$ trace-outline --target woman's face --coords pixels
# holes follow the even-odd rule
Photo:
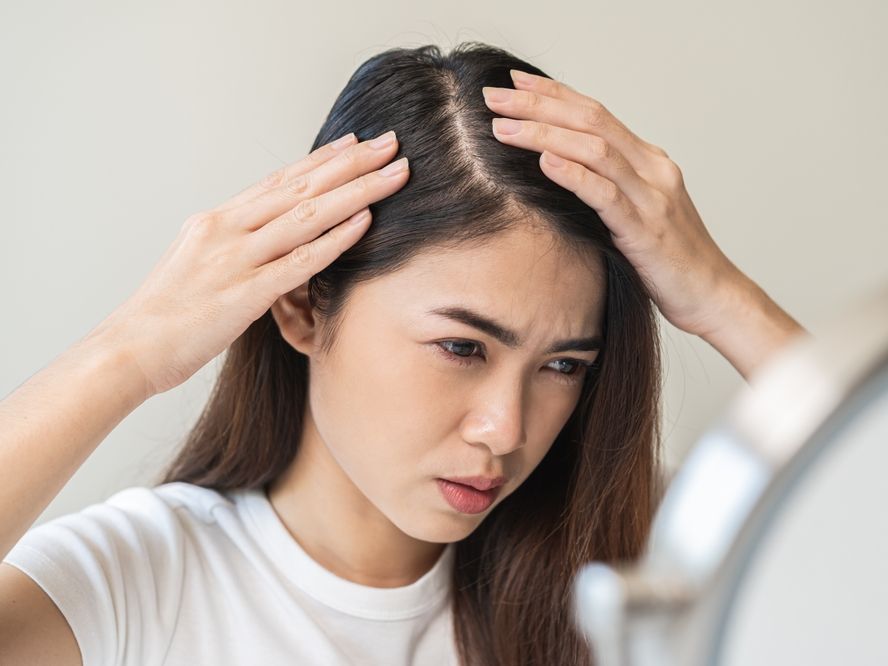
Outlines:
[[[544,457],[578,402],[584,375],[583,363],[592,363],[599,352],[585,349],[546,353],[556,342],[578,338],[601,338],[605,303],[604,273],[600,258],[582,260],[556,247],[550,233],[523,227],[499,234],[485,244],[452,251],[431,250],[414,258],[406,267],[378,279],[358,285],[348,300],[332,355],[324,357],[310,351],[309,405],[317,436],[358,491],[404,533],[421,540],[440,543],[461,540],[474,530],[491,510],[519,487]],[[445,500],[437,478],[477,475],[508,478],[492,505],[478,514],[458,510]],[[462,321],[430,311],[457,308],[473,311],[515,335],[510,345]]]

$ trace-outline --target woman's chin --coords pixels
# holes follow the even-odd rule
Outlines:
[[[411,516],[407,523],[399,526],[404,533],[418,540],[434,543],[450,543],[459,541],[470,535],[481,524],[481,516],[455,513],[450,514],[434,512],[433,515],[421,516]]]

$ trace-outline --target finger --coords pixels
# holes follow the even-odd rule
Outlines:
[[[571,128],[598,134],[619,148],[635,166],[639,171],[644,169],[643,164],[635,164],[633,160],[642,159],[645,154],[652,152],[659,155],[665,155],[664,151],[639,137],[617,118],[600,102],[580,92],[560,81],[514,70],[510,70],[516,90],[529,93],[534,93],[542,97],[560,101],[569,105],[573,109],[567,114],[573,116]],[[532,98],[524,98],[521,102],[533,104]],[[512,116],[510,112],[502,114]]]
[[[306,202],[376,169],[383,167],[398,151],[398,142],[394,132],[387,132],[379,137],[353,145],[334,157],[262,194],[236,208],[228,210],[222,215],[239,228],[254,231],[299,205],[307,206]],[[338,222],[357,210],[358,207],[339,218]]]
[[[547,160],[553,154],[545,150],[540,157],[540,165],[545,174],[555,182],[575,194],[585,203],[595,209],[616,239],[639,233],[642,222],[638,209],[614,182],[588,169],[581,164],[565,159],[560,166],[551,165]]]
[[[365,208],[312,241],[300,244],[283,256],[261,267],[254,278],[256,286],[262,293],[284,294],[304,284],[308,279],[328,266],[359,239],[369,226],[372,215],[369,210]]]
[[[299,246],[312,241],[356,212],[390,195],[402,187],[408,181],[409,167],[407,158],[403,157],[381,169],[355,179],[333,190],[306,200],[265,225],[249,236],[245,248],[252,265],[259,266],[293,251]],[[396,170],[398,166],[403,167],[401,171]]]
[[[541,153],[545,150],[580,164],[614,182],[639,207],[648,207],[654,200],[654,191],[652,186],[640,176],[622,153],[599,136],[534,121],[495,118],[493,122],[494,132],[499,140],[507,144],[536,151]],[[516,126],[517,133],[507,134],[501,131],[508,126]]]
[[[257,196],[276,188],[285,182],[308,171],[333,158],[357,141],[356,135],[352,132],[334,141],[319,147],[303,158],[295,162],[280,168],[268,174],[264,178],[245,189],[219,206],[214,208],[213,212],[222,212],[239,206],[251,200]]]
[[[483,87],[482,92],[488,107],[497,113],[511,118],[536,121],[602,137],[620,150],[636,170],[643,171],[646,162],[652,158],[651,153],[640,143],[638,139],[611,121],[612,116],[597,103],[587,99],[581,102],[563,100],[547,96],[534,91],[492,87]]]

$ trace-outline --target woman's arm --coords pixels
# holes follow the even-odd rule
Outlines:
[[[511,69],[514,88],[482,87],[488,108],[504,117],[492,120],[495,138],[509,145],[541,153],[540,168],[547,177],[572,192],[596,211],[611,233],[615,245],[636,268],[662,315],[680,330],[702,337],[726,357],[747,381],[754,370],[795,335],[807,332],[734,265],[714,242],[687,191],[682,172],[663,149],[638,137],[599,101],[559,81]]]
[[[150,396],[141,373],[131,360],[124,347],[108,337],[94,331],[65,351],[0,402],[0,552],[5,556],[34,522],[103,439],[128,415]]]
[[[714,319],[719,322],[717,327],[700,335],[732,364],[745,380],[749,381],[751,375],[770,358],[772,354],[801,335],[811,335],[786,312],[756,283],[743,274],[725,290],[723,313]]]

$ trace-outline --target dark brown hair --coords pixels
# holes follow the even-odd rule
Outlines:
[[[655,308],[638,274],[613,244],[608,229],[593,209],[541,172],[538,153],[503,144],[491,134],[492,113],[484,103],[481,86],[512,87],[509,68],[546,76],[541,70],[503,50],[479,42],[463,42],[445,55],[434,45],[386,50],[361,64],[344,87],[318,133],[311,151],[353,130],[361,141],[394,128],[400,142],[398,155],[411,158],[410,180],[400,191],[370,206],[374,219],[362,238],[308,282],[309,299],[326,322],[331,341],[353,285],[396,270],[420,252],[494,239],[496,233],[527,222],[545,226],[564,247],[599,257],[606,273],[605,342],[594,370],[586,375],[578,403],[542,461],[519,488],[501,502],[469,536],[457,543],[453,575],[454,631],[464,666],[592,664],[591,650],[575,624],[572,610],[573,578],[582,564],[593,559],[613,563],[637,558],[644,547],[659,496],[659,455],[660,345]],[[219,490],[264,488],[287,468],[296,453],[308,387],[307,358],[284,341],[269,310],[230,345],[207,405],[160,482],[183,481]]]

